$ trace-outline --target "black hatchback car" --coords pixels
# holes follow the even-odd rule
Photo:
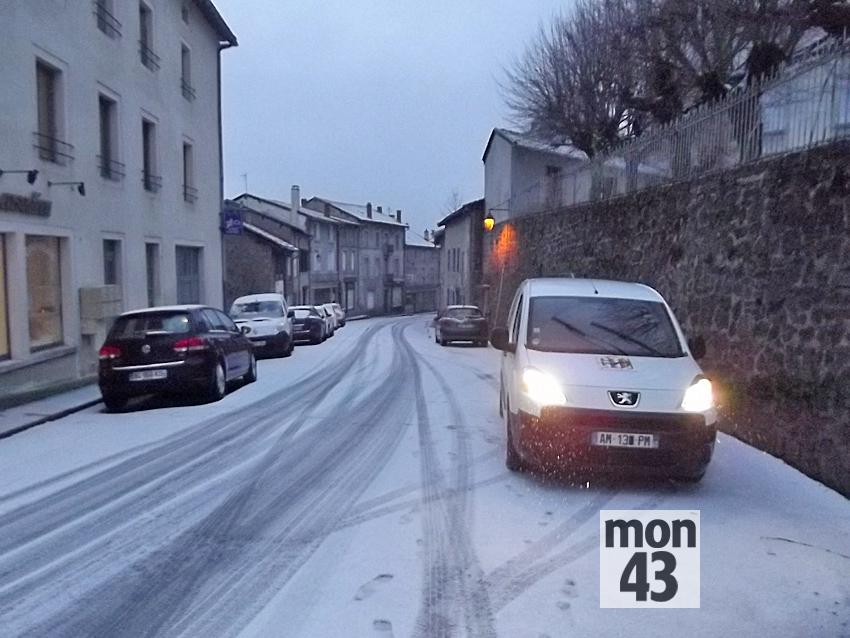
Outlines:
[[[437,316],[435,330],[435,341],[441,345],[446,345],[455,341],[469,341],[476,345],[486,346],[489,338],[489,327],[488,322],[478,307],[467,305],[449,305]]]
[[[199,394],[211,400],[220,400],[226,393],[228,382],[239,379],[249,383],[257,379],[257,365],[251,343],[229,317],[218,309],[197,305],[152,308],[124,313],[117,318],[99,352],[99,384],[105,405],[110,410],[120,410],[132,396],[162,393]]]

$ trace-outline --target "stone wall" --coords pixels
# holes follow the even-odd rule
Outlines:
[[[637,194],[501,223],[487,239],[484,283],[490,285],[490,312],[502,322],[516,286],[525,277],[566,275],[639,281],[652,285],[665,296],[690,336],[705,335],[709,352],[702,365],[718,385],[725,431],[783,459],[811,476],[850,496],[850,207],[850,143],[844,142],[810,151],[767,160],[691,182],[658,187]]]

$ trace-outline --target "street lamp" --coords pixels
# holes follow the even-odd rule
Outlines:
[[[27,181],[30,185],[34,184],[38,176],[39,171],[35,169],[31,169],[29,170],[0,170],[0,177],[7,173],[12,174],[27,174]]]
[[[488,232],[492,231],[495,225],[495,220],[492,214],[492,212],[488,212],[483,221],[484,229]]]

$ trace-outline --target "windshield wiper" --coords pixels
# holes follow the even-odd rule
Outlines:
[[[604,346],[610,348],[623,355],[627,354],[623,349],[608,341],[587,335],[584,331],[570,323],[565,321],[558,316],[554,316],[550,319],[583,338],[589,343],[595,342]]]
[[[605,331],[616,336],[621,339],[636,345],[659,357],[663,357],[668,356],[649,345],[639,340],[614,329],[597,322],[591,322],[590,325]]]

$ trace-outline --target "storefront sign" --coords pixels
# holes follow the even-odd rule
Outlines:
[[[229,235],[238,235],[243,233],[243,221],[241,212],[239,209],[231,208],[225,208],[222,213],[222,233]]]
[[[28,197],[17,195],[10,193],[2,193],[0,196],[0,210],[10,212],[26,214],[46,217],[50,215],[52,206],[52,202],[48,200],[44,200],[34,197]]]

